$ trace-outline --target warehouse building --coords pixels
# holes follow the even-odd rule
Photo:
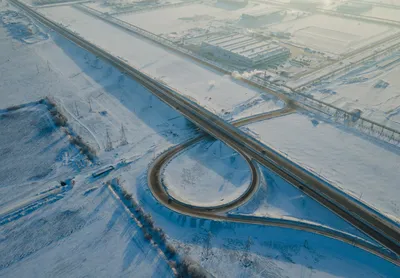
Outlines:
[[[277,65],[282,63],[290,56],[290,51],[276,43],[269,41],[261,41],[252,37],[239,34],[234,35],[226,35],[214,37],[206,41],[202,42],[201,49],[202,53],[216,58],[221,60],[225,60],[231,63],[237,64],[249,67],[253,67],[261,64],[268,66]]]
[[[248,13],[246,13],[242,14],[241,19],[243,23],[246,23],[252,25],[256,25],[273,23],[281,21],[284,16],[285,12],[283,10],[279,9],[269,9],[267,10],[255,11]]]
[[[260,20],[274,20],[278,18],[279,20],[282,16],[283,12],[283,10],[279,9],[267,9],[269,10],[252,11],[254,12],[246,13],[242,14],[242,18],[248,20],[255,20],[253,21]]]

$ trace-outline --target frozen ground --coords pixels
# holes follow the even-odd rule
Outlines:
[[[63,177],[77,176],[77,182],[73,190],[67,192],[62,200],[40,208],[34,207],[29,214],[22,213],[17,220],[0,226],[0,247],[2,254],[0,261],[0,277],[80,277],[84,276],[129,277],[173,276],[166,263],[144,240],[142,233],[100,181],[89,179],[80,179],[82,173],[90,170],[72,172],[64,163],[74,161],[74,149],[65,143],[66,137],[58,130],[53,131],[45,112],[34,106],[24,113],[17,111],[1,116],[0,128],[0,148],[3,162],[0,168],[1,180],[5,179],[14,186],[0,182],[1,211],[6,210],[17,202],[22,203],[30,196],[49,188],[48,183],[42,188],[41,179],[57,181],[54,175],[62,173]],[[155,155],[171,145],[184,140],[191,134],[191,128],[187,126],[187,121],[176,112],[156,99],[146,90],[135,82],[126,78],[118,71],[53,33],[47,41],[28,45],[15,39],[0,26],[1,42],[0,62],[1,77],[0,104],[2,109],[35,100],[46,95],[55,96],[60,108],[65,112],[73,129],[95,145],[100,142],[99,163],[103,164],[126,158],[131,162],[146,157],[141,169],[145,169]],[[114,150],[105,153],[103,144],[107,141],[106,134],[107,126]],[[121,125],[124,125],[127,144],[122,146]],[[37,181],[34,188],[25,180],[30,178]]]
[[[32,196],[49,187],[47,181],[59,176],[73,173],[86,163],[85,159],[74,146],[70,144],[68,139],[64,132],[55,127],[46,106],[41,104],[37,104],[9,112],[0,112],[0,155],[1,159],[0,170],[0,211],[4,210],[7,206],[15,204],[21,200]]]
[[[54,96],[67,117],[72,128],[101,153],[105,148],[107,141],[107,129],[113,148],[117,147],[124,143],[121,130],[124,126],[126,141],[137,148],[126,152],[125,156],[135,155],[137,150],[153,150],[157,147],[168,146],[185,139],[190,133],[190,129],[187,125],[187,121],[176,112],[162,103],[139,84],[127,78],[123,74],[67,41],[53,33],[52,39],[40,43],[29,45],[10,39],[4,29],[0,29],[3,35],[2,46],[0,72],[6,82],[0,83],[0,91],[2,95],[1,108],[32,101],[48,95]],[[137,131],[142,134],[143,138],[137,138]]]
[[[302,191],[290,184],[270,170],[264,167],[260,167],[260,171],[262,175],[260,187],[253,198],[249,202],[233,211],[229,214],[252,215],[271,218],[297,219],[329,227],[333,229],[349,233],[368,240],[373,241],[361,232],[338,216],[302,192]]]
[[[185,203],[198,206],[216,206],[228,203],[236,199],[245,193],[251,182],[251,175],[249,166],[242,157],[220,141],[202,141],[186,151],[177,155],[164,169],[163,178],[169,194],[176,199]]]
[[[374,42],[387,36],[394,33],[396,29],[380,25],[337,17],[320,14],[316,14],[311,16],[275,25],[270,28],[273,31],[290,32],[292,35],[291,42],[296,43],[315,50],[340,55],[356,49]]]
[[[388,265],[387,269],[383,269],[385,263],[360,252],[351,246],[333,241],[329,239],[299,231],[268,227],[255,227],[250,226],[244,227],[222,227],[216,223],[212,223],[210,228],[200,233],[180,232],[180,241],[185,243],[176,244],[187,254],[200,262],[207,269],[213,270],[212,274],[216,277],[303,277],[395,277],[400,274],[397,267]]]
[[[122,57],[132,65],[140,69],[144,72],[166,83],[213,112],[225,118],[237,118],[237,114],[228,113],[234,111],[239,114],[243,109],[237,109],[256,97],[268,107],[280,108],[281,104],[269,105],[276,100],[265,95],[261,97],[259,92],[237,81],[231,77],[209,69],[204,66],[165,49],[160,46],[126,32],[99,19],[93,17],[71,7],[66,6],[42,9],[41,12],[47,16],[69,27],[68,28],[77,32],[88,40],[108,51],[116,56]],[[251,108],[246,106],[247,110]]]
[[[216,277],[366,277],[396,277],[399,273],[399,269],[395,266],[363,252],[352,246],[338,242],[334,240],[305,232],[287,229],[220,222],[214,222],[178,215],[164,208],[151,205],[153,201],[138,192],[141,201],[146,207],[153,206],[152,213],[156,225],[161,226],[175,244],[180,253],[188,255],[196,260]]]
[[[120,201],[115,198],[101,181],[94,182],[89,179],[77,180],[76,186],[62,200],[38,210],[25,217],[9,223],[0,227],[0,248],[2,252],[0,259],[0,277],[127,277],[173,277],[172,272],[166,262],[159,254],[144,238],[141,230],[125,211]]]
[[[398,198],[400,193],[398,185],[400,178],[400,154],[398,149],[357,135],[341,127],[330,124],[305,114],[292,114],[267,121],[251,124],[246,127],[246,131],[260,136],[260,140],[268,146],[287,156],[296,163],[320,175],[334,185],[355,197],[369,204],[395,221],[400,222]]]
[[[217,3],[213,5],[200,4],[195,4],[178,7],[174,7],[166,9],[162,9],[136,14],[124,14],[117,16],[117,18],[147,30],[156,34],[165,34],[174,32],[178,33],[196,28],[204,28],[206,29],[211,26],[220,25],[224,25],[229,21],[234,22],[239,20],[242,14],[257,11],[261,11],[271,9],[272,6],[256,3],[249,2],[248,6],[233,9],[220,3]]]
[[[400,74],[400,53],[396,52],[383,59],[380,59],[372,63],[365,64],[337,78],[319,85],[311,92],[314,98],[319,99],[343,109],[349,111],[356,109],[362,110],[363,116],[390,127],[400,130],[400,81],[398,77]],[[379,86],[381,84],[386,86]]]
[[[373,7],[372,9],[362,14],[362,15],[391,20],[396,21],[400,21],[400,10],[398,9],[393,9],[382,7]]]

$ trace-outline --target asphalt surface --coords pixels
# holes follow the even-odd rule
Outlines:
[[[261,164],[275,172],[287,181],[302,190],[307,194],[380,243],[398,255],[400,254],[400,227],[367,208],[321,180],[317,177],[293,163],[225,121],[198,105],[185,98],[174,90],[137,70],[126,62],[114,56],[89,42],[75,33],[48,19],[26,5],[16,0],[8,0],[12,3],[22,9],[34,18],[56,31],[79,46],[98,56],[132,78],[138,81],[161,100],[182,114],[211,136],[222,141],[240,153],[246,154],[249,158],[257,160]],[[254,219],[240,222],[257,224],[260,222]],[[398,264],[398,256],[393,260]],[[211,218],[212,213],[208,213],[208,214]]]

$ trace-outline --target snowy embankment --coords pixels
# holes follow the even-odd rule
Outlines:
[[[177,214],[164,207],[153,206],[152,214],[157,226],[162,227],[176,247],[181,252],[197,261],[215,277],[308,277],[323,278],[342,277],[396,277],[400,274],[400,270],[396,265],[351,245],[316,234],[297,230],[283,228],[205,220]],[[140,200],[145,204],[150,200]]]
[[[276,102],[275,98],[261,97],[260,92],[234,79],[230,76],[222,74],[190,59],[170,51],[155,43],[151,42],[124,30],[69,6],[40,9],[40,12],[51,19],[64,25],[86,39],[116,56],[121,57],[133,66],[178,90],[179,92],[220,116],[228,119],[237,118],[237,114],[230,114],[234,109],[241,106],[250,110],[251,106],[244,105],[256,97],[268,107],[273,110],[281,108],[282,104],[278,102],[274,106],[269,103]],[[241,112],[236,109],[235,113]]]
[[[233,211],[229,214],[233,214],[263,217],[281,219],[298,220],[306,223],[309,222],[317,225],[321,225],[350,234],[373,241],[353,226],[307,195],[299,189],[295,187],[267,168],[261,167],[261,171],[263,178],[258,190],[249,202]]]
[[[395,221],[399,222],[399,202],[400,190],[398,182],[400,178],[400,153],[398,149],[359,135],[355,134],[348,130],[319,120],[304,114],[293,114],[267,121],[251,124],[243,129],[259,135],[261,141],[267,145],[303,167],[310,170],[340,189],[380,211]]]
[[[223,205],[231,202],[243,195],[251,184],[251,173],[246,161],[237,153],[220,141],[210,141],[206,140],[199,143],[187,150],[177,155],[163,170],[163,180],[168,192],[171,197],[189,205],[205,207]]]

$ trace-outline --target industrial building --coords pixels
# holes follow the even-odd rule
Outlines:
[[[269,10],[253,11],[255,12],[246,13],[242,14],[241,19],[246,22],[248,23],[255,24],[259,23],[264,24],[276,22],[281,21],[284,16],[284,11],[280,9],[267,9]]]
[[[232,63],[249,67],[253,67],[261,64],[269,66],[280,64],[288,58],[290,54],[289,50],[272,41],[261,41],[252,37],[239,34],[235,34],[233,35],[225,35],[214,37],[202,42],[201,47],[201,52],[204,54],[214,56],[215,58],[228,61]]]

